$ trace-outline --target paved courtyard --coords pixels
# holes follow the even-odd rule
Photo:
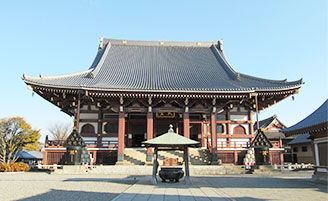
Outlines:
[[[285,174],[269,176],[267,175],[235,175],[192,177],[193,185],[186,186],[183,182],[177,183],[160,183],[156,186],[150,185],[150,176],[137,176],[87,175],[59,175],[43,173],[32,173],[18,173],[14,174],[0,173],[0,201],[13,200],[33,201],[37,200],[99,200],[132,201],[148,201],[174,200],[178,201],[209,200],[253,200],[257,201],[264,200],[328,200],[328,195],[327,186],[312,182],[310,178],[310,174]]]

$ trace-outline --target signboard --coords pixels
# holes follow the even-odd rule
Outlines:
[[[173,112],[156,112],[156,118],[175,118],[175,114],[177,113]]]

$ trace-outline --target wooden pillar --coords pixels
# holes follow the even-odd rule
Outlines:
[[[43,165],[48,165],[48,154],[47,150],[45,150],[43,156],[43,162],[42,160]]]
[[[202,142],[202,147],[206,147],[206,133],[205,129],[206,131],[205,127],[205,123],[204,120],[201,124],[201,128]]]
[[[76,116],[75,128],[76,126],[77,133],[81,133],[79,132],[79,128],[80,114],[80,108],[81,100],[80,102],[81,97],[80,96],[80,92],[78,95],[77,113]]]
[[[259,114],[258,107],[258,94],[255,94],[255,98],[256,108],[256,114],[257,128],[257,132],[258,134],[260,130],[261,130],[259,126],[259,119],[258,112]]]
[[[215,164],[214,165],[218,164],[217,146],[217,133],[216,116],[216,112],[212,112],[211,115],[211,143],[212,155],[211,164]],[[217,110],[212,110],[215,111]]]
[[[190,136],[190,125],[189,114],[188,112],[184,112],[183,117],[184,127],[183,131],[184,129],[184,137],[188,138],[189,140]]]
[[[117,160],[118,162],[122,162],[124,160],[124,156],[125,136],[125,113],[122,111],[120,111],[119,114],[118,131],[118,151]]]
[[[149,140],[153,138],[153,113],[148,111],[147,116],[147,140]],[[147,149],[146,161],[152,161],[152,148],[150,147],[148,148]]]
[[[284,165],[284,161],[283,152],[282,150],[280,153],[280,165]]]
[[[234,165],[237,165],[238,161],[238,152],[236,151],[234,151]]]
[[[102,133],[103,117],[102,110],[103,109],[99,108],[98,115],[98,122],[97,137],[97,147],[102,147]]]
[[[249,127],[249,132],[251,133],[249,133],[252,137],[253,139],[254,137],[254,128],[252,118],[252,113],[253,112],[249,111],[249,116],[248,114],[249,118],[249,122],[250,120]]]

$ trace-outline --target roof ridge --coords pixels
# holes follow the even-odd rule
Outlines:
[[[89,74],[88,77],[90,78],[94,78],[96,76],[103,65],[104,62],[107,57],[109,51],[111,47],[111,43],[109,41],[105,47],[105,49],[100,59],[96,65]]]
[[[218,43],[218,41],[164,41],[160,40],[156,41],[148,40],[131,40],[117,39],[103,38],[104,45],[105,44],[110,43],[113,45],[124,45],[143,46],[162,46],[166,47],[170,46],[189,47],[210,47],[213,45],[217,45]]]
[[[237,79],[238,81],[239,74],[230,64],[224,54],[222,50],[221,52],[219,49],[218,50],[214,44],[213,46],[212,44],[211,49],[213,53],[216,57],[218,61],[222,66],[227,73],[234,79]]]

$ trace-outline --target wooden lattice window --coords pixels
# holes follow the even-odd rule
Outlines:
[[[86,124],[82,126],[82,130],[81,133],[95,133],[95,129],[93,125],[89,124]]]
[[[233,134],[246,134],[246,129],[241,125],[237,125],[239,126],[234,127]]]

